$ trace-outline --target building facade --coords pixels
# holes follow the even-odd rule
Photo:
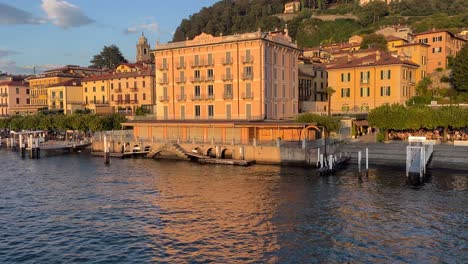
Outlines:
[[[57,84],[77,78],[95,75],[99,75],[105,73],[106,71],[101,69],[97,69],[77,66],[73,65],[68,65],[63,67],[46,71],[44,73],[35,75],[30,77],[26,79],[29,83],[31,90],[31,106],[38,108],[36,109],[46,108],[48,104],[48,100],[47,87],[51,85]]]
[[[428,54],[430,46],[426,44],[420,43],[409,43],[399,46],[395,46],[396,52],[400,55],[413,62],[420,66],[416,71],[415,78],[415,82],[417,83],[427,76]]]
[[[85,106],[93,112],[101,114],[118,112],[129,115],[134,114],[138,107],[142,107],[149,113],[154,113],[155,97],[155,86],[154,69],[151,64],[141,63],[121,63],[111,73],[102,75],[89,77],[82,80],[83,88],[83,98]]]
[[[83,88],[81,85],[81,79],[72,79],[60,83],[47,86],[48,102],[48,110],[53,111],[62,112],[65,114],[71,114],[77,110],[83,109]]]
[[[8,80],[0,82],[0,116],[5,116],[17,114],[21,113],[14,111],[15,108],[20,107],[24,107],[30,104],[30,89],[28,83],[23,81]]]
[[[414,42],[426,44],[430,46],[428,53],[427,73],[431,73],[438,69],[446,69],[448,65],[448,57],[455,57],[462,48],[467,41],[464,39],[458,37],[452,33],[448,31],[440,30],[432,30],[430,31],[422,32],[414,35]]]
[[[299,65],[299,112],[327,113],[327,106],[328,98],[327,94],[328,80],[328,74],[325,67],[321,64],[313,62],[305,58],[301,58]]]
[[[351,57],[345,62],[336,64],[327,68],[329,75],[329,85],[334,88],[335,92],[331,97],[331,109],[332,113],[352,113],[367,112],[372,109],[381,105],[396,103],[404,104],[410,97],[415,95],[415,73],[420,65],[386,53],[377,52],[364,57],[356,58]]]
[[[216,37],[203,33],[192,40],[163,44],[157,44],[154,53],[156,61],[156,92],[158,97],[157,110],[157,118],[163,120],[208,119],[236,120],[269,119],[292,118],[298,111],[298,57],[301,52],[285,30],[266,33],[256,32],[236,35]]]

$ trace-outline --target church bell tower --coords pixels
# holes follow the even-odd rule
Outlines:
[[[138,44],[136,45],[137,51],[136,58],[136,62],[149,62],[151,61],[150,46],[147,39],[144,35],[143,32],[138,41]]]

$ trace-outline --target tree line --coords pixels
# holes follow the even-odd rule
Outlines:
[[[79,114],[75,113],[70,115],[47,115],[43,114],[20,116],[16,116],[0,119],[0,128],[14,130],[14,131],[27,130],[77,130],[85,132],[91,131],[92,132],[98,131],[115,130],[121,129],[121,124],[126,121],[125,116],[118,114],[105,115],[103,116],[92,114]]]

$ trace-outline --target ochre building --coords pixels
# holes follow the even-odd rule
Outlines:
[[[192,40],[163,44],[157,44],[154,50],[156,69],[157,119],[162,120],[210,119],[225,120],[247,120],[292,118],[298,111],[298,57],[301,52],[285,30],[265,33],[259,31],[251,33],[217,37],[203,33]]]

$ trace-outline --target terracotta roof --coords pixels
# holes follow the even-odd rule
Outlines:
[[[382,65],[403,64],[414,67],[419,67],[419,65],[407,60],[403,60],[399,58],[393,56],[389,53],[385,52],[380,53],[380,58],[377,59],[377,51],[376,53],[365,56],[364,57],[356,58],[351,57],[350,61],[347,57],[343,57],[342,60],[338,61],[331,65],[326,68],[329,69],[338,69],[347,68],[364,67]]]
[[[398,48],[399,47],[414,46],[419,46],[417,45],[429,47],[431,46],[428,44],[423,43],[419,43],[415,42],[417,43],[408,43],[400,45],[394,46]]]
[[[68,86],[81,86],[81,78],[75,78],[77,79],[73,79],[65,81],[59,83],[53,84],[46,86],[47,88],[51,87]]]
[[[86,82],[95,81],[106,80],[122,78],[136,77],[147,76],[154,76],[155,74],[154,70],[148,67],[144,68],[140,68],[142,69],[141,71],[123,72],[116,72],[108,74],[97,75],[84,78],[81,82]]]
[[[315,77],[313,74],[306,72],[299,68],[298,71],[298,76],[314,77]]]
[[[403,38],[391,35],[389,35],[385,37],[387,41],[395,41],[402,40],[406,42],[407,42],[409,41]]]
[[[100,72],[106,71],[105,69],[93,68],[83,67],[76,65],[67,65],[62,67],[48,70],[44,71],[44,73],[58,71],[68,70],[72,69],[79,70],[98,71],[102,71]]]
[[[0,82],[0,86],[20,86],[29,87],[29,83],[26,82],[13,80],[14,81],[8,81]]]

